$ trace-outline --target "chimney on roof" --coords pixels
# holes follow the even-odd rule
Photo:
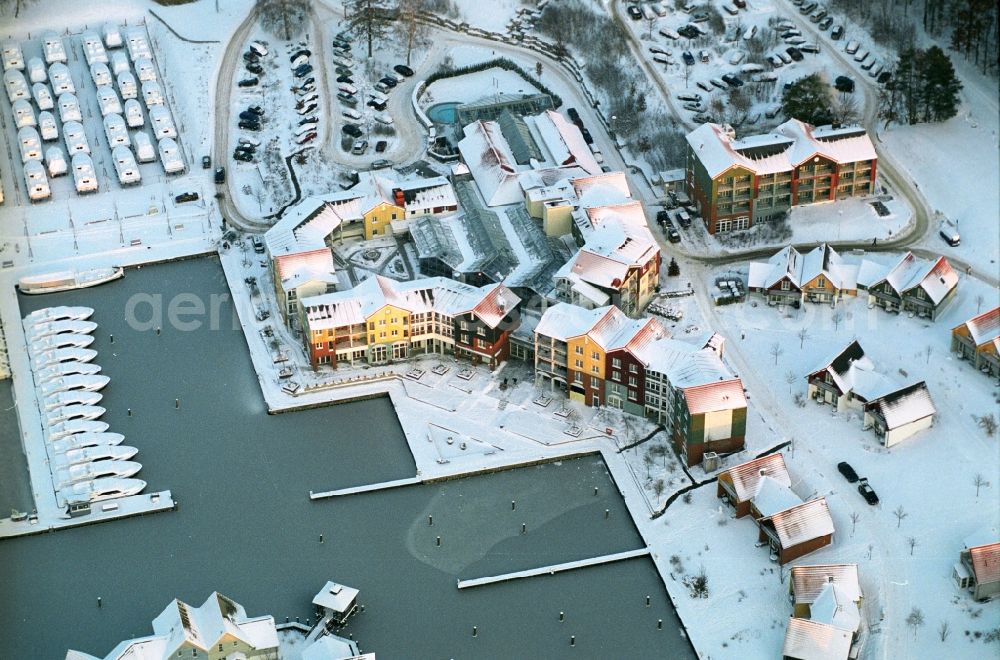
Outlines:
[[[505,311],[506,303],[505,299],[502,296],[498,298],[498,302],[497,304],[500,311]]]
[[[762,467],[760,470],[759,468],[759,476],[763,477],[764,475],[765,477],[765,471]]]
[[[832,575],[828,575],[827,578],[827,582],[832,584],[834,582],[834,578]]]

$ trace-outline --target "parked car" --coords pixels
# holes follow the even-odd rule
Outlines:
[[[345,118],[349,120],[358,121],[362,119],[361,113],[356,110],[348,108],[343,110],[341,114]]]
[[[727,84],[722,80],[718,78],[711,78],[709,82],[714,86],[720,89],[724,90],[728,89]]]
[[[361,127],[355,124],[345,123],[341,130],[343,134],[349,136],[353,138],[359,138],[363,133]]]
[[[709,20],[709,16],[708,12],[700,11],[694,13],[691,20],[695,22],[704,22]]]
[[[396,87],[398,83],[395,79],[388,76],[384,76],[378,81],[390,89]]]
[[[341,75],[336,78],[336,82],[341,83],[345,83],[353,85],[354,81],[349,75]]]
[[[866,478],[861,478],[858,487],[858,491],[864,498],[869,505],[876,505],[879,503],[879,499],[876,493],[870,486]]]
[[[253,162],[253,153],[248,151],[237,148],[234,152],[233,156],[234,160],[245,162]]]
[[[318,121],[316,116],[309,116],[311,117],[306,117],[302,119],[298,122],[298,125],[301,126],[308,124],[315,123]]]
[[[680,93],[676,95],[677,99],[681,101],[692,102],[700,102],[702,99],[702,95],[695,93]]]
[[[365,140],[356,140],[352,146],[351,153],[355,155],[363,155],[366,151],[368,147],[368,142]]]
[[[243,79],[237,83],[238,87],[244,88],[253,87],[259,83],[259,79],[255,77]]]
[[[810,43],[804,43],[798,46],[798,48],[801,52],[806,53],[816,54],[820,52],[820,49],[818,45]]]
[[[214,182],[217,184],[221,184],[225,183],[226,177],[226,172],[224,167],[221,166],[216,168],[214,175]]]
[[[397,73],[406,77],[410,77],[414,75],[414,70],[408,66],[403,64],[400,64],[393,67],[393,70]]]
[[[667,230],[667,234],[668,240],[672,243],[677,243],[681,242],[681,237],[679,233],[676,229],[671,227]]]
[[[377,111],[382,112],[386,110],[387,104],[379,101],[375,99],[371,99],[365,104],[370,107],[371,107]]]
[[[376,142],[375,149],[375,153],[382,153],[386,151],[388,144],[387,140],[380,140]]]
[[[843,38],[845,30],[843,26],[838,25],[833,28],[830,36],[832,40],[839,40]]]
[[[656,220],[658,224],[662,227],[672,227],[672,221],[669,214],[666,210],[662,210],[657,212]]]
[[[202,165],[203,169],[210,169],[211,165],[211,157],[208,155],[206,155],[202,157]]]
[[[199,197],[198,193],[194,192],[187,192],[180,194],[175,197],[175,203],[179,204],[182,203],[197,201]]]
[[[786,51],[791,59],[795,61],[803,61],[804,57],[801,52],[797,48],[793,47],[788,47]]]
[[[949,227],[944,227],[940,229],[939,234],[944,241],[949,245],[953,247],[959,246],[961,242],[959,233],[956,229]]]
[[[298,68],[293,71],[294,75],[298,78],[302,78],[313,72],[313,66],[309,64],[305,64]]]
[[[859,478],[856,472],[850,464],[846,462],[839,462],[837,467],[841,474],[846,478],[849,483],[856,483],[859,479]]]
[[[642,13],[638,7],[634,5],[627,6],[627,13],[631,19],[636,21],[641,20],[643,16]]]
[[[317,136],[317,132],[310,132],[296,139],[297,144],[302,145],[315,140]]]
[[[259,75],[263,74],[263,68],[259,64],[255,63],[247,63],[245,67],[249,72],[254,74]]]
[[[892,77],[891,72],[887,71],[882,71],[878,76],[876,80],[878,84],[884,84],[890,81]]]
[[[695,64],[695,59],[693,55],[690,51],[684,51],[682,57],[684,62],[686,66],[691,66]]]
[[[834,20],[832,16],[826,16],[820,21],[818,25],[819,29],[825,31],[829,29],[832,25]]]
[[[298,50],[290,56],[289,61],[293,62],[301,56],[310,57],[312,53],[309,49],[303,48]]]
[[[729,85],[734,88],[738,88],[743,86],[744,82],[737,76],[733,74],[725,74],[722,76],[722,80]]]
[[[238,124],[239,128],[244,130],[257,131],[261,130],[261,126],[259,122],[242,120]]]
[[[301,108],[297,109],[297,113],[301,115],[306,115],[315,112],[318,107],[319,106],[315,103],[310,103]]]

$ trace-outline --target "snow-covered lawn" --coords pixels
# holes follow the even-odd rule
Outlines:
[[[803,497],[826,496],[837,530],[833,544],[793,563],[859,563],[865,597],[862,617],[868,630],[862,657],[923,657],[982,658],[993,651],[974,635],[996,628],[1000,620],[997,604],[976,604],[955,586],[950,574],[965,538],[984,527],[1000,529],[998,438],[988,438],[973,418],[997,411],[997,385],[950,354],[950,329],[976,313],[979,295],[996,297],[992,288],[962,275],[956,295],[935,323],[868,309],[864,296],[836,307],[806,305],[800,310],[781,311],[752,298],[745,304],[714,309],[718,330],[728,335],[730,356],[745,365],[743,377],[753,396],[750,403],[774,424],[772,444],[791,439],[792,447],[784,453],[796,492]],[[755,548],[756,530],[750,519],[730,520],[711,484],[699,490],[689,505],[677,500],[663,517],[663,537],[690,573],[703,565],[709,580],[709,599],[680,598],[677,603],[697,647],[708,658],[774,657],[780,647],[790,606],[777,569],[764,550]],[[805,394],[805,373],[856,337],[881,373],[895,380],[925,379],[938,412],[934,426],[887,451],[870,432],[863,431],[858,414],[837,414],[829,407],[807,401],[801,409],[794,402],[794,393]],[[882,503],[872,508],[836,470],[839,461],[847,461],[872,484]],[[925,625],[910,629],[905,620],[918,607]],[[978,473],[991,483],[977,495],[973,477]],[[952,632],[945,642],[940,641],[939,627],[947,621]],[[798,330],[808,330],[801,347]],[[839,323],[833,320],[835,310],[844,314]],[[781,349],[775,358],[771,349],[776,343]],[[901,507],[902,520],[893,513]]]

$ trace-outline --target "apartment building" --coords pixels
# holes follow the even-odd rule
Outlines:
[[[864,128],[857,126],[812,126],[798,120],[792,119],[777,127],[773,133],[738,139],[731,126],[705,123],[687,135],[686,185],[689,197],[696,204],[710,234],[746,229],[757,223],[780,219],[792,206],[825,202],[872,194],[877,176],[877,156],[873,145]]]
[[[453,355],[494,368],[509,357],[508,337],[518,327],[520,298],[500,283],[476,287],[440,277],[400,282],[376,275],[350,290],[301,299],[299,303],[299,314],[311,362],[314,366],[344,363],[384,364],[430,353]]]

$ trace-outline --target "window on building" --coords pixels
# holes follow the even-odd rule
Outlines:
[[[466,321],[462,320],[459,324],[461,330],[468,330],[468,324]]]
[[[372,334],[370,335],[369,336],[369,343],[374,343],[375,341],[375,336],[376,335]]]
[[[592,365],[591,368],[591,372],[595,374],[598,374],[599,372],[600,371],[598,366],[596,365]]]
[[[480,337],[484,337],[486,336],[485,327],[481,326],[477,329],[477,333]]]
[[[790,282],[786,279],[782,280],[780,288],[783,291],[789,291],[790,289]]]
[[[378,323],[379,323],[380,326],[382,326],[386,325],[386,320],[384,319],[380,319]]]
[[[582,345],[576,345],[575,350],[576,354],[582,355],[584,352]]]
[[[613,358],[612,360],[612,364],[613,368],[618,369],[621,367],[621,360],[618,358]]]
[[[637,366],[634,364],[630,364],[629,368],[629,372],[633,374],[637,373],[638,371]]]
[[[374,330],[375,326],[375,323],[373,322],[369,322],[368,325],[368,329],[370,330]]]
[[[379,334],[380,339],[381,338],[385,338],[386,337],[386,333],[385,331],[381,331]]]
[[[578,370],[583,368],[583,361],[579,359],[575,359],[575,366]]]
[[[394,329],[391,332],[391,336],[395,337],[398,336],[398,330]]]
[[[591,354],[591,358],[594,360],[599,360],[600,358],[600,354],[596,351],[592,351]]]
[[[599,379],[596,377],[591,376],[591,387],[594,388],[598,388],[599,386]]]
[[[635,376],[630,376],[629,379],[629,385],[633,387],[637,386],[637,380]]]
[[[616,371],[613,371],[611,377],[613,381],[617,382],[621,382],[621,379],[620,372]]]

